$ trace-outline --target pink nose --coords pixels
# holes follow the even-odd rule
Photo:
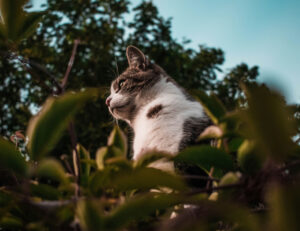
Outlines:
[[[112,99],[113,98],[109,97],[106,99],[106,104],[109,108],[110,104],[110,103]]]

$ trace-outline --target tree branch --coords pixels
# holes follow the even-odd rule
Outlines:
[[[77,52],[77,48],[80,42],[80,39],[76,39],[74,42],[71,56],[69,60],[68,66],[61,84],[61,88],[64,90],[65,90],[69,75],[71,70],[74,63],[75,57]]]
[[[192,195],[202,193],[207,193],[220,190],[227,189],[235,188],[239,187],[243,185],[242,183],[234,183],[236,184],[231,184],[225,185],[214,187],[199,189],[192,190],[192,191],[187,193],[187,195]]]

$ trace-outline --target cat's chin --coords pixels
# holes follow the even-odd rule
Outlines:
[[[113,117],[117,119],[126,120],[129,109],[128,109],[130,105],[129,104],[131,103],[126,103],[126,104],[119,106],[113,107],[109,107],[109,110]]]

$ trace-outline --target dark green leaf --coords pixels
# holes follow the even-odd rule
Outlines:
[[[23,223],[21,219],[16,217],[8,216],[0,218],[0,227],[1,229],[10,230],[21,229],[23,227]]]
[[[103,227],[103,219],[101,215],[100,206],[96,201],[88,200],[81,200],[77,205],[76,213],[79,220],[79,223],[82,229],[88,231],[95,231],[104,230]]]
[[[40,12],[34,12],[30,13],[27,13],[25,17],[23,18],[23,22],[20,27],[18,31],[18,35],[17,36],[18,40],[24,39],[34,32],[44,13]]]
[[[27,170],[27,165],[24,158],[21,154],[17,149],[14,144],[0,137],[0,165],[1,167],[12,171],[21,175],[25,175]]]
[[[234,167],[233,161],[230,155],[219,149],[209,146],[193,146],[195,147],[190,147],[186,149],[181,152],[175,157],[175,161],[188,163],[191,164],[196,164],[205,169],[209,171],[211,167],[212,167],[223,170],[232,170]]]
[[[160,195],[158,196],[148,195],[132,199],[116,209],[110,216],[106,217],[105,222],[105,226],[107,230],[112,230],[119,229],[125,226],[132,221],[136,221],[140,219],[145,218],[154,213],[158,210],[170,208],[172,206],[184,201],[184,199],[176,195],[169,194],[167,195]]]
[[[33,196],[43,198],[41,199],[50,200],[58,200],[61,195],[61,193],[58,189],[53,187],[49,185],[43,184],[31,184],[30,187],[31,192]]]
[[[63,183],[67,183],[68,181],[68,179],[65,171],[61,164],[57,160],[51,159],[45,159],[40,162],[36,170],[36,173],[38,177],[42,178],[46,178],[59,182]]]
[[[200,101],[205,110],[205,111],[215,124],[218,124],[222,117],[225,115],[226,111],[225,107],[224,106],[218,98],[213,94],[209,96],[204,92],[202,91],[196,90],[198,91],[193,91],[192,93],[196,98],[196,99]]]
[[[112,178],[111,181],[112,186],[124,191],[134,189],[139,189],[143,190],[147,189],[163,187],[167,187],[173,189],[180,190],[185,189],[185,185],[182,180],[178,177],[157,169],[153,168],[137,168],[130,172],[121,172]]]

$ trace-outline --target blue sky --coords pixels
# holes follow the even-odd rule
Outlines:
[[[260,80],[280,89],[290,103],[300,103],[300,75],[299,71],[300,63],[300,0],[152,0],[157,5],[161,15],[165,17],[172,17],[172,32],[174,37],[181,41],[184,37],[192,40],[190,47],[197,49],[199,44],[205,44],[209,46],[221,48],[225,53],[226,61],[224,66],[225,70],[234,66],[239,63],[244,62],[250,65],[258,65],[260,68]],[[132,6],[137,5],[142,0],[132,0]],[[39,5],[40,0],[34,0],[35,5]]]

